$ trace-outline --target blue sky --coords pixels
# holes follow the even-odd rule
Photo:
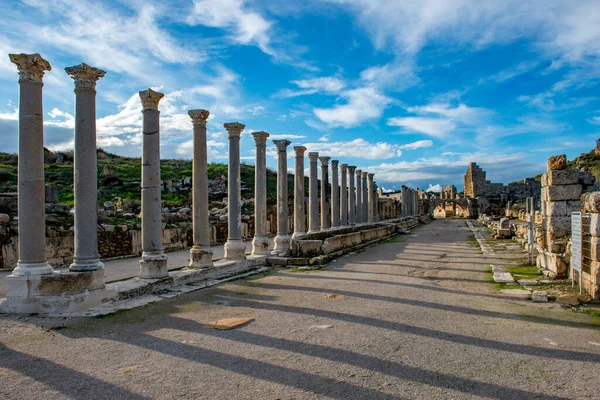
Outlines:
[[[378,184],[388,189],[407,186],[424,188],[455,184],[460,191],[468,162],[478,162],[488,173],[488,180],[506,183],[543,172],[548,155],[566,153],[569,159],[593,148],[600,135],[600,103],[597,96],[600,73],[600,1],[516,0],[418,0],[308,0],[304,1],[186,0],[164,1],[0,0],[3,16],[0,33],[0,150],[17,151],[17,111],[18,91],[16,66],[10,63],[7,53],[40,53],[54,68],[44,78],[45,146],[57,150],[73,148],[73,83],[63,68],[85,62],[108,72],[97,84],[98,145],[121,155],[139,156],[141,139],[141,105],[137,92],[149,86],[166,94],[161,103],[162,158],[191,158],[191,122],[186,111],[191,108],[206,108],[212,113],[208,124],[210,161],[226,162],[227,140],[222,123],[236,120],[247,125],[242,140],[242,158],[252,164],[254,159],[252,131],[265,130],[275,138],[283,138],[376,174]],[[276,166],[274,146],[269,146],[269,166]]]

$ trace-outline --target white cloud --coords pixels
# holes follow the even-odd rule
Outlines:
[[[396,117],[388,119],[388,126],[396,126],[405,128],[406,133],[415,132],[426,134],[426,135],[441,139],[445,139],[451,131],[455,129],[456,125],[449,120],[435,118],[415,117]]]
[[[340,96],[347,101],[346,104],[337,105],[331,108],[316,108],[313,110],[316,116],[323,122],[332,127],[351,127],[359,125],[367,120],[379,118],[382,114],[383,110],[393,101],[373,87],[363,87],[342,92]]]
[[[208,159],[211,160],[227,157],[227,150],[223,151],[226,146],[224,143],[212,140],[208,140],[207,143],[208,155]],[[193,140],[191,140],[178,144],[175,148],[175,152],[180,156],[187,158],[192,158],[193,154]]]
[[[414,142],[403,145],[400,146],[401,149],[408,150],[415,150],[421,148],[427,148],[433,146],[433,142],[430,140],[421,140]]]
[[[434,184],[436,185],[429,184],[428,188],[424,191],[429,192],[441,192],[442,190],[442,186],[439,184]]]
[[[320,77],[308,79],[291,81],[292,83],[298,86],[301,90],[296,90],[284,89],[276,93],[273,97],[284,97],[282,98],[294,97],[319,93],[333,94],[337,94],[346,86],[345,82],[340,79],[333,77]]]
[[[305,136],[304,135],[288,134],[270,134],[269,139],[275,140],[286,139],[298,139],[305,138]]]
[[[343,157],[347,157],[367,159],[386,159],[402,156],[401,146],[384,142],[371,143],[361,138],[349,141],[306,143],[303,145],[310,151],[317,151],[321,156]]]
[[[483,120],[486,116],[490,115],[490,111],[482,108],[473,108],[461,103],[457,106],[452,106],[446,103],[433,103],[422,106],[407,107],[408,112],[425,116],[393,117],[388,119],[388,125],[402,127],[405,131],[399,133],[412,133],[416,132],[437,138],[442,139],[448,138],[450,134],[458,128],[465,125],[470,126],[475,125]]]
[[[205,56],[203,52],[180,44],[165,30],[159,26],[158,20],[163,13],[159,8],[148,4],[138,8],[131,4],[125,8],[107,6],[104,2],[57,0],[50,0],[43,2],[29,2],[28,5],[38,10],[29,12],[31,17],[16,19],[6,19],[6,32],[11,32],[14,38],[11,47],[18,47],[22,50],[29,48],[52,48],[75,57],[84,59],[93,66],[135,77],[144,81],[151,77],[156,85],[164,81],[165,71],[161,68],[163,64],[195,63],[203,60]]]
[[[276,61],[293,64],[298,67],[313,71],[318,70],[314,66],[300,59],[298,55],[305,50],[290,43],[285,43],[280,40],[283,35],[279,35],[274,22],[266,18],[257,11],[252,9],[245,0],[194,0],[194,5],[186,21],[192,25],[199,24],[210,27],[220,28],[232,32],[229,38],[233,43],[257,46],[260,50],[269,55]]]

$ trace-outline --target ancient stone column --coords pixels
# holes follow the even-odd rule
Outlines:
[[[303,146],[294,146],[295,156],[295,164],[294,187],[294,230],[293,237],[306,234],[304,204],[304,154],[307,149]]]
[[[362,180],[361,184],[363,193],[362,196],[362,219],[364,223],[368,223],[368,210],[369,200],[367,180],[368,172],[364,171],[363,171],[361,176]]]
[[[321,162],[321,230],[326,230],[330,229],[331,225],[330,216],[330,209],[329,192],[328,188],[329,184],[328,172],[329,164],[330,157],[324,156],[318,158]]]
[[[139,92],[143,107],[143,140],[141,197],[142,203],[142,258],[140,262],[140,277],[152,279],[168,277],[167,256],[163,251],[162,238],[160,160],[160,146],[159,123],[160,113],[158,109],[158,103],[165,95],[150,89]]]
[[[224,246],[225,259],[230,260],[240,260],[246,258],[245,251],[245,246],[241,239],[241,181],[240,158],[240,135],[246,125],[236,122],[224,123],[224,128],[228,131],[229,145],[228,178],[228,239]]]
[[[19,73],[19,125],[18,190],[18,213],[19,259],[16,267],[12,272],[12,276],[20,276],[41,275],[53,272],[52,268],[47,261],[45,249],[46,238],[45,217],[44,153],[43,132],[43,116],[42,93],[44,71],[51,71],[51,65],[38,54],[9,54],[10,61],[17,65]]]
[[[287,147],[292,143],[288,140],[272,140],[277,148],[278,162],[277,185],[277,234],[274,240],[274,246],[273,253],[281,255],[288,254],[290,247],[289,222],[288,195],[287,160]]]
[[[319,156],[319,152],[308,152],[309,164],[309,233],[313,233],[318,232],[320,228],[319,221],[318,187],[318,168],[317,164]]]
[[[402,194],[402,216],[404,217],[408,216],[408,194],[407,187],[403,185],[402,186],[401,192]]]
[[[75,120],[74,153],[74,259],[69,269],[73,271],[89,271],[103,268],[98,250],[97,217],[97,165],[96,142],[96,93],[95,89],[97,80],[104,76],[106,72],[83,63],[79,65],[64,69],[75,81]]]
[[[340,226],[340,190],[338,180],[339,179],[338,166],[339,160],[332,160],[331,163],[331,221],[331,227],[336,228]]]
[[[355,184],[355,172],[356,166],[348,166],[348,186],[349,184],[348,191],[349,208],[348,217],[348,225],[353,226],[356,224],[356,207]]]
[[[189,267],[194,268],[207,268],[213,266],[212,257],[213,253],[210,249],[210,236],[208,187],[207,150],[207,140],[206,123],[209,116],[209,111],[201,109],[187,111],[193,122],[193,155],[192,178],[193,247],[190,250],[190,258]]]
[[[375,222],[379,221],[378,206],[378,189],[377,185],[374,181],[373,184],[373,190],[372,194],[373,204],[373,219]]]
[[[367,185],[368,185],[367,191],[368,205],[367,219],[369,223],[375,222],[374,221],[374,202],[373,195],[374,191],[373,186],[373,180],[374,174],[372,173],[368,173],[367,178],[368,176],[368,181]]]
[[[362,197],[363,193],[362,188],[362,170],[356,170],[356,207],[356,223],[359,224],[363,222],[362,207],[362,201],[363,201]]]
[[[256,149],[255,174],[255,190],[254,203],[255,225],[255,235],[252,242],[252,255],[269,255],[269,243],[267,229],[267,202],[266,149],[266,142],[269,134],[262,131],[253,133]]]
[[[348,201],[347,178],[347,164],[341,164],[340,167],[341,180],[340,191],[341,197],[340,204],[341,208],[340,223],[341,226],[348,226]]]

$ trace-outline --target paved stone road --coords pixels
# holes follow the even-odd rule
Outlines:
[[[540,304],[498,295],[487,274],[490,263],[510,262],[510,252],[484,255],[466,240],[470,232],[462,220],[439,220],[399,238],[340,259],[321,272],[299,273],[283,270],[264,277],[233,282],[104,318],[77,320],[52,320],[30,317],[0,317],[0,398],[21,399],[105,398],[122,399],[304,399],[323,398],[346,399],[425,399],[498,398],[508,399],[559,398],[597,399],[600,392],[600,320],[547,304]],[[225,332],[203,327],[204,322],[231,317],[251,317],[257,320],[239,329]],[[326,294],[338,294],[340,298],[326,298]]]

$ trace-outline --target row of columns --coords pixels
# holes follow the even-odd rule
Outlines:
[[[401,196],[402,200],[401,209],[401,213],[402,217],[419,215],[419,191],[407,187],[403,185],[401,188]]]
[[[17,65],[19,72],[19,161],[18,188],[19,236],[19,250],[20,258],[13,274],[19,276],[40,275],[53,273],[45,254],[45,231],[42,92],[44,72],[51,70],[51,65],[38,54],[12,54],[9,59]],[[98,253],[97,216],[96,96],[96,82],[105,75],[104,71],[83,64],[65,69],[75,82],[75,138],[74,173],[75,221],[75,255],[70,270],[75,272],[101,270],[103,266]],[[333,228],[377,221],[377,196],[373,175],[344,164],[338,166],[338,161],[314,152],[309,152],[309,233]],[[162,243],[160,172],[160,118],[159,103],[164,95],[151,89],[139,91],[143,117],[141,197],[142,203],[142,254],[139,274],[141,278],[156,279],[168,276],[167,259]],[[193,215],[193,245],[190,251],[190,268],[204,268],[213,266],[209,232],[206,124],[210,111],[198,109],[188,111],[193,127],[193,183],[192,193]],[[241,230],[240,136],[245,126],[237,122],[224,124],[229,141],[228,186],[228,237],[225,246],[225,259],[237,260],[246,258]],[[266,144],[269,134],[265,132],[254,132],[256,151],[255,186],[255,236],[253,240],[253,255],[266,255],[269,251],[266,224]],[[278,157],[277,202],[278,226],[273,253],[284,254],[289,251],[290,241],[288,218],[287,148],[292,142],[286,140],[274,140]],[[295,146],[294,211],[294,236],[306,234],[304,202],[304,146]],[[319,207],[317,160],[321,160],[321,219],[319,224]],[[329,164],[331,160],[331,186],[329,182]]]

